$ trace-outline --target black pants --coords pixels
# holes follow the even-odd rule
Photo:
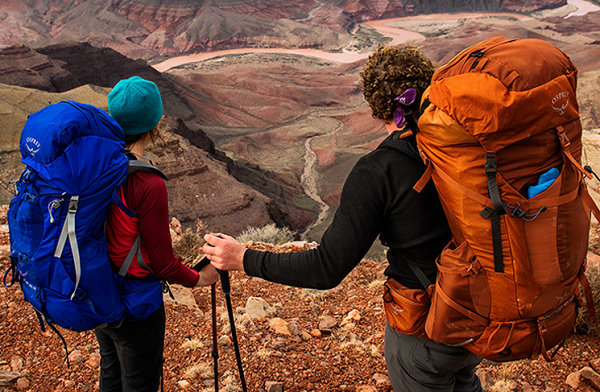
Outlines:
[[[101,357],[100,392],[156,392],[159,387],[162,374],[165,327],[165,315],[164,304],[161,308],[142,321],[124,321],[119,327],[110,327],[96,328],[95,333],[99,344]]]
[[[412,336],[401,334],[392,329],[390,325],[386,322],[384,349],[387,369],[394,392],[484,392],[478,378],[475,373],[476,367],[482,359],[461,347],[451,347]]]

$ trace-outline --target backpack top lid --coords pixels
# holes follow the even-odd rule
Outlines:
[[[59,103],[50,105],[30,115],[21,134],[20,143],[21,161],[35,171],[48,185],[70,194],[94,193],[113,182],[115,171],[121,172],[117,176],[126,175],[127,158],[124,152],[125,144],[123,132],[118,123],[103,111],[91,105],[70,101],[64,101]]]
[[[449,115],[472,135],[489,151],[497,151],[510,144],[579,118],[577,101],[575,97],[577,69],[566,54],[551,44],[537,39],[507,39],[503,37],[495,37],[465,49],[434,73],[429,91],[429,100]]]

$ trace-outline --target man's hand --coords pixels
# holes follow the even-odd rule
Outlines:
[[[206,242],[202,249],[202,250],[210,260],[213,267],[222,270],[243,270],[243,260],[244,254],[247,248],[232,237],[230,236],[218,233],[220,234],[207,234],[203,237]]]
[[[212,265],[208,265],[202,269],[199,273],[199,279],[195,287],[209,286],[216,282],[219,278],[219,275],[215,269]]]

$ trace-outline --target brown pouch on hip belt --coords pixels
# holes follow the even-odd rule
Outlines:
[[[429,286],[426,290],[422,289],[409,289],[390,277],[384,285],[384,294],[383,296],[386,318],[392,328],[396,331],[403,334],[415,336],[427,339],[424,329],[424,325],[429,309],[431,301],[431,295],[435,285]]]

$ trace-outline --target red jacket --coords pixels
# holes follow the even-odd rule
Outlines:
[[[116,266],[120,268],[133,245],[139,233],[141,237],[141,250],[144,263],[151,269],[152,273],[141,268],[138,264],[136,254],[126,276],[146,277],[152,274],[171,283],[175,283],[190,287],[194,286],[199,278],[198,273],[184,265],[173,253],[172,242],[169,227],[168,202],[166,186],[163,180],[157,174],[148,172],[136,172],[128,177],[120,193],[120,197],[128,208],[135,212],[136,216],[131,218],[114,204],[109,211],[106,223],[106,231],[109,257]]]

